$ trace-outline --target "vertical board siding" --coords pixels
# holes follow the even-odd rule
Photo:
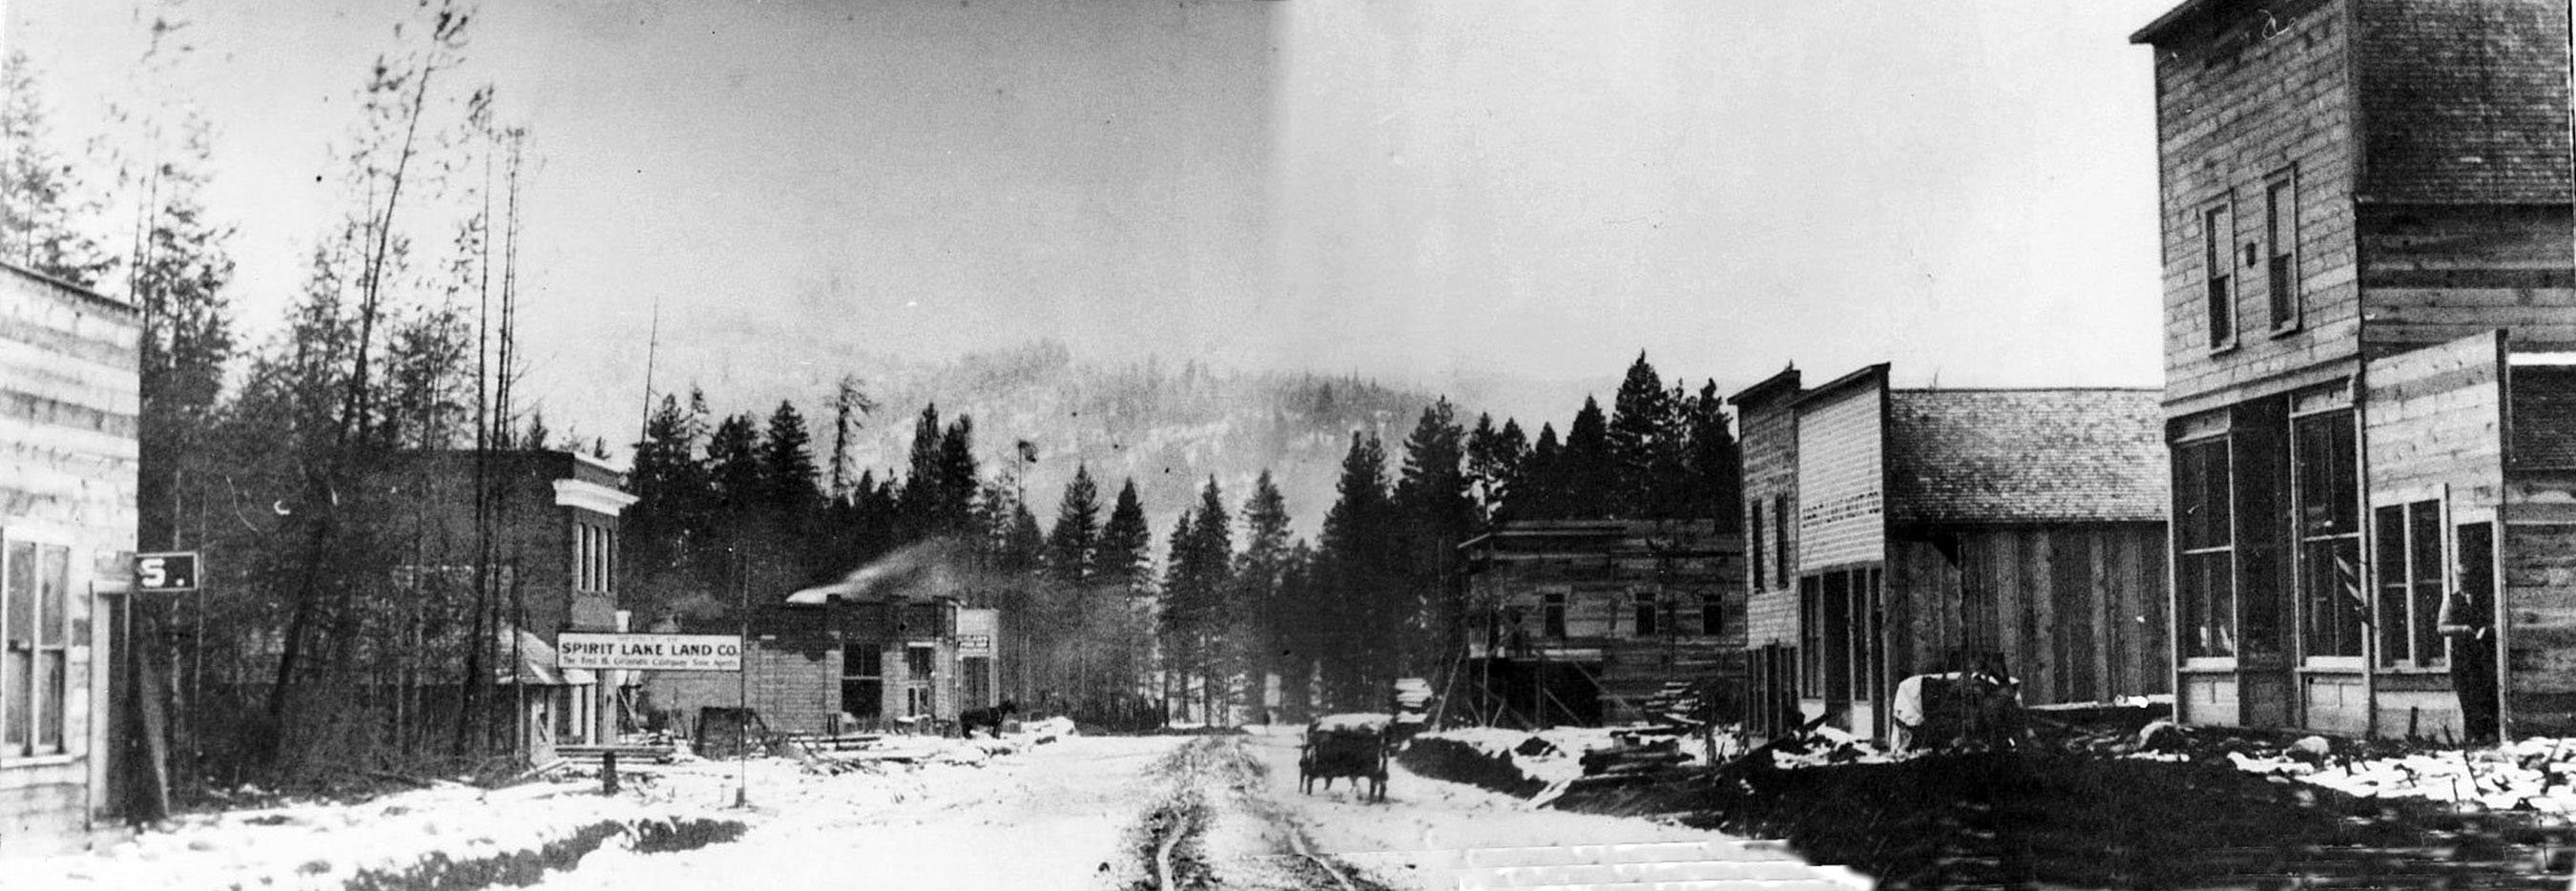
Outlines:
[[[1894,636],[1911,651],[1892,655],[1891,666],[1900,675],[1966,669],[1956,658],[1982,651],[2001,652],[2009,669],[2022,680],[2024,701],[2034,704],[2098,701],[2169,691],[2171,673],[2162,599],[2165,595],[2164,527],[2157,523],[2093,523],[2045,527],[2008,527],[1940,530],[1957,538],[1955,563],[1923,534],[1900,539],[1890,546],[1890,585],[1902,585],[1906,608],[1891,615],[1910,626]]]

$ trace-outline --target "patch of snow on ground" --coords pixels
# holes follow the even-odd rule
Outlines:
[[[437,855],[464,862],[537,849],[604,822],[633,823],[693,818],[759,824],[785,811],[883,808],[922,797],[930,787],[1009,755],[1021,741],[968,741],[930,737],[895,738],[884,749],[834,754],[808,762],[770,756],[745,762],[690,759],[675,764],[622,765],[620,795],[601,796],[597,774],[490,790],[451,782],[354,803],[304,802],[265,808],[190,814],[98,851],[5,861],[7,889],[246,888],[338,889],[364,871],[399,873]],[[585,862],[619,855],[613,844],[589,856]],[[732,807],[745,783],[751,810]],[[890,754],[925,765],[918,768],[883,759]]]
[[[2329,757],[2321,765],[2288,755],[2255,756],[2231,752],[2228,756],[2238,768],[2250,772],[2283,776],[2361,797],[2411,797],[2451,803],[2469,803],[2491,809],[2526,809],[2552,813],[2576,813],[2576,739],[2532,738],[2493,748],[2417,752],[2395,757],[2348,761]]]

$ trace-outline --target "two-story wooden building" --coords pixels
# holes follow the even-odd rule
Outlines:
[[[1867,736],[1887,736],[1891,690],[1913,674],[1999,668],[2020,681],[2024,700],[2033,704],[2098,701],[2167,691],[2163,508],[2166,496],[2155,391],[2118,389],[1893,389],[1883,363],[1807,389],[1794,367],[1735,394],[1742,432],[1748,602],[1748,715],[1757,731],[1772,734],[1815,717]]]
[[[0,856],[68,848],[113,814],[118,802],[111,779],[116,712],[110,706],[117,631],[128,584],[138,525],[140,316],[133,307],[65,283],[8,266],[0,266],[0,438],[9,456],[0,462]]]
[[[2466,679],[2471,700],[2501,709],[2507,733],[2576,732],[2576,426],[2567,409],[2576,386],[2576,223],[2571,223],[2569,8],[2564,0],[2189,0],[2132,36],[2154,50],[2162,228],[2166,434],[2173,471],[2173,608],[2180,717],[2192,722],[2386,734],[2460,732],[2460,696],[2451,673],[2459,646],[2500,647],[2500,669]],[[2450,599],[2483,634],[2447,638],[2437,626]]]
[[[1597,520],[1513,520],[1458,545],[1467,562],[1473,628],[1464,675],[1468,708],[1484,710],[1491,719],[1534,726],[1634,721],[1642,717],[1645,701],[1672,683],[1729,693],[1739,688],[1743,628],[1742,547],[1740,535],[1718,531],[1716,520]]]

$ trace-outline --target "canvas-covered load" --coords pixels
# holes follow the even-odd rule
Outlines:
[[[1336,732],[1348,732],[1381,733],[1394,723],[1394,716],[1383,713],[1341,713],[1324,716],[1315,720],[1309,727],[1309,733]]]

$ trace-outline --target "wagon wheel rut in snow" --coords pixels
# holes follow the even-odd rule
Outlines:
[[[1267,770],[1233,739],[1209,738],[1195,741],[1172,755],[1153,773],[1167,779],[1131,834],[1131,849],[1144,863],[1144,879],[1130,886],[1133,891],[1265,891],[1295,889],[1338,889],[1342,891],[1386,891],[1385,887],[1332,858],[1314,852],[1294,818],[1267,796]]]

